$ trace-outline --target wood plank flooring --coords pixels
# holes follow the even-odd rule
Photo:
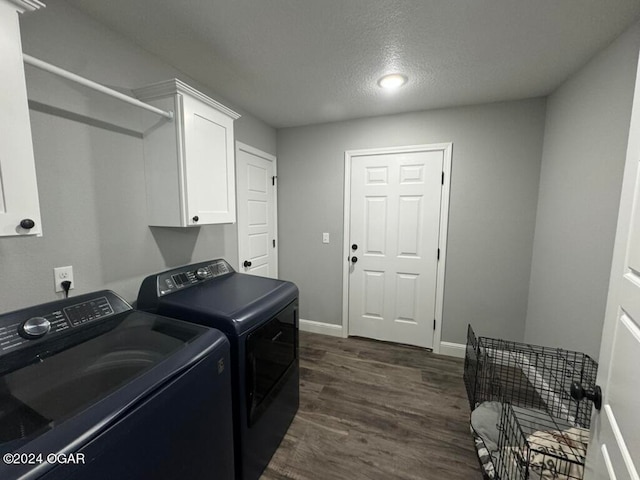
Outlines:
[[[287,479],[308,480],[411,479],[482,480],[469,429],[469,409],[462,379],[463,360],[433,354],[421,349],[356,338],[344,339],[300,332],[301,397],[299,410],[288,432],[260,480],[278,480]]]

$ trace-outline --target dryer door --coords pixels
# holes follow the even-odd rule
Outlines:
[[[270,403],[272,398],[278,393],[280,385],[284,383],[298,358],[297,332],[298,312],[298,301],[295,300],[277,314],[269,321],[249,334],[246,341],[246,369],[248,421],[250,426],[257,421],[260,416]]]

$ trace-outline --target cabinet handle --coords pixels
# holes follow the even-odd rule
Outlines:
[[[197,222],[199,221],[199,217],[197,216],[195,216],[192,218],[193,222]]]
[[[252,262],[247,260],[245,260],[243,264],[244,267],[247,268],[251,267],[252,266]]]
[[[35,222],[31,219],[28,218],[24,219],[20,222],[20,226],[24,229],[30,230],[31,229],[35,226]]]

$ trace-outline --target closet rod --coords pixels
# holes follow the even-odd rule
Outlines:
[[[23,60],[25,63],[80,84],[125,102],[139,107],[157,114],[169,119],[174,119],[174,114],[170,111],[165,111],[160,109],[117,91],[58,67],[23,53]]]

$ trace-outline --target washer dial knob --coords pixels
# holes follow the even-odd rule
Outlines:
[[[19,328],[19,333],[24,337],[30,339],[34,339],[42,337],[50,331],[51,326],[50,321],[43,317],[32,317],[24,322]]]
[[[200,280],[203,280],[209,276],[209,273],[207,269],[203,267],[204,268],[198,268],[195,273],[196,278]]]

